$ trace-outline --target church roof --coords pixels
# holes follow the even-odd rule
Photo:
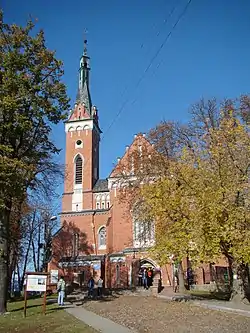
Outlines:
[[[98,179],[94,186],[93,191],[94,192],[104,192],[109,191],[108,186],[108,180],[106,179]]]
[[[121,171],[120,166],[121,168],[121,165],[125,166],[126,165],[125,161],[129,159],[129,156],[133,151],[138,150],[139,146],[143,146],[150,150],[153,146],[152,145],[146,137],[146,134],[140,133],[139,133],[134,136],[134,139],[131,145],[126,147],[126,150],[124,154],[121,158],[118,158],[118,162],[115,166],[111,172],[109,176],[110,178],[115,177],[120,175]]]
[[[98,111],[96,106],[92,105],[91,94],[90,96],[89,79],[90,68],[89,63],[90,59],[87,54],[87,39],[84,42],[84,50],[83,54],[80,59],[79,77],[78,82],[78,91],[75,104],[73,110],[70,111],[69,118],[64,122],[67,123],[72,121],[89,120],[93,120],[99,131],[101,133],[98,123]]]
[[[92,109],[92,105],[91,98],[89,90],[89,70],[90,72],[89,61],[90,59],[87,54],[87,40],[85,40],[84,43],[84,52],[80,60],[79,79],[79,84],[76,102],[86,106],[85,107],[85,108],[90,117],[91,115]]]

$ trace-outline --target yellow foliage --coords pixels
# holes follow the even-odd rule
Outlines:
[[[219,126],[204,131],[202,138],[191,147],[184,146],[178,159],[169,161],[168,170],[164,176],[159,177],[152,183],[143,184],[140,195],[147,210],[143,210],[143,214],[155,220],[156,226],[156,243],[151,252],[163,263],[169,261],[169,257],[173,254],[180,259],[188,255],[195,262],[211,262],[217,259],[222,255],[229,256],[240,262],[250,262],[250,212],[249,187],[250,143],[248,127],[237,119],[230,111],[226,116],[221,118]]]

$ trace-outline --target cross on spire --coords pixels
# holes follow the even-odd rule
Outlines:
[[[84,38],[84,54],[83,52],[84,56],[87,56],[87,29],[85,29],[84,32],[83,36]]]

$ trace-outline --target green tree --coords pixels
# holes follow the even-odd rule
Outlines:
[[[51,140],[52,125],[66,119],[66,112],[69,106],[65,86],[62,82],[63,71],[62,62],[56,59],[55,52],[47,49],[43,31],[39,31],[35,36],[33,32],[34,24],[29,21],[25,27],[4,23],[2,13],[0,19],[0,211],[0,313],[4,313],[6,309],[7,290],[10,229],[10,216],[14,200],[21,203],[25,200],[28,188],[32,190],[43,184],[43,179],[49,179],[52,169],[55,173],[58,165],[54,160],[54,154],[60,153],[58,149]]]

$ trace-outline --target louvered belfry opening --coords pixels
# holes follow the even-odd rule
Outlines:
[[[81,157],[79,156],[78,155],[75,161],[75,184],[82,184],[82,172],[83,162]]]

